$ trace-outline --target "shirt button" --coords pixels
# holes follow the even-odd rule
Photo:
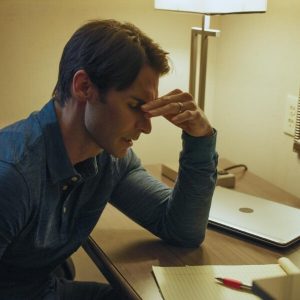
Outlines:
[[[66,191],[68,189],[68,185],[64,185],[62,188],[63,191]]]
[[[72,182],[77,182],[78,178],[78,177],[75,176],[71,178]]]

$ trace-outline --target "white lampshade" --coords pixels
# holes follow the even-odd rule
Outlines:
[[[155,8],[158,9],[179,11],[200,13],[205,14],[220,14],[243,13],[250,13],[265,12],[267,8],[267,0],[155,0]]]

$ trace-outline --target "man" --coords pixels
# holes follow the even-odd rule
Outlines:
[[[88,23],[77,30],[66,45],[61,58],[58,80],[51,100],[39,112],[31,114],[28,118],[0,130],[0,299],[118,299],[112,288],[95,283],[80,283],[57,278],[53,270],[72,254],[90,234],[108,201],[138,223],[167,242],[186,247],[197,247],[204,239],[212,195],[215,187],[217,156],[215,149],[216,134],[201,110],[197,108],[190,94],[175,90],[158,99],[158,78],[169,71],[167,55],[161,48],[132,24],[123,24],[113,20],[103,20]],[[131,148],[132,144],[143,133],[148,134],[151,130],[151,117],[163,116],[176,126],[182,128],[183,149],[180,155],[180,167],[179,176],[174,189],[170,189],[149,175],[144,169]]]

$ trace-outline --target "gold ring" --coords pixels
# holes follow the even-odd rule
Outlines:
[[[183,110],[183,103],[179,102],[177,102],[177,103],[179,107],[178,106],[178,110],[177,114],[180,114]]]

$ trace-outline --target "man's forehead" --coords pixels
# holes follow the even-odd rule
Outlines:
[[[135,91],[137,92],[133,94],[132,97],[134,99],[142,105],[148,102],[152,101],[156,99],[158,94],[157,89],[158,88],[156,88],[149,91],[143,90]]]
[[[150,67],[146,65],[140,70],[140,71],[136,79],[133,83],[129,89],[133,93],[132,95],[137,101],[145,103],[151,101],[152,101],[157,98],[158,90],[159,76],[156,71],[155,71]]]

